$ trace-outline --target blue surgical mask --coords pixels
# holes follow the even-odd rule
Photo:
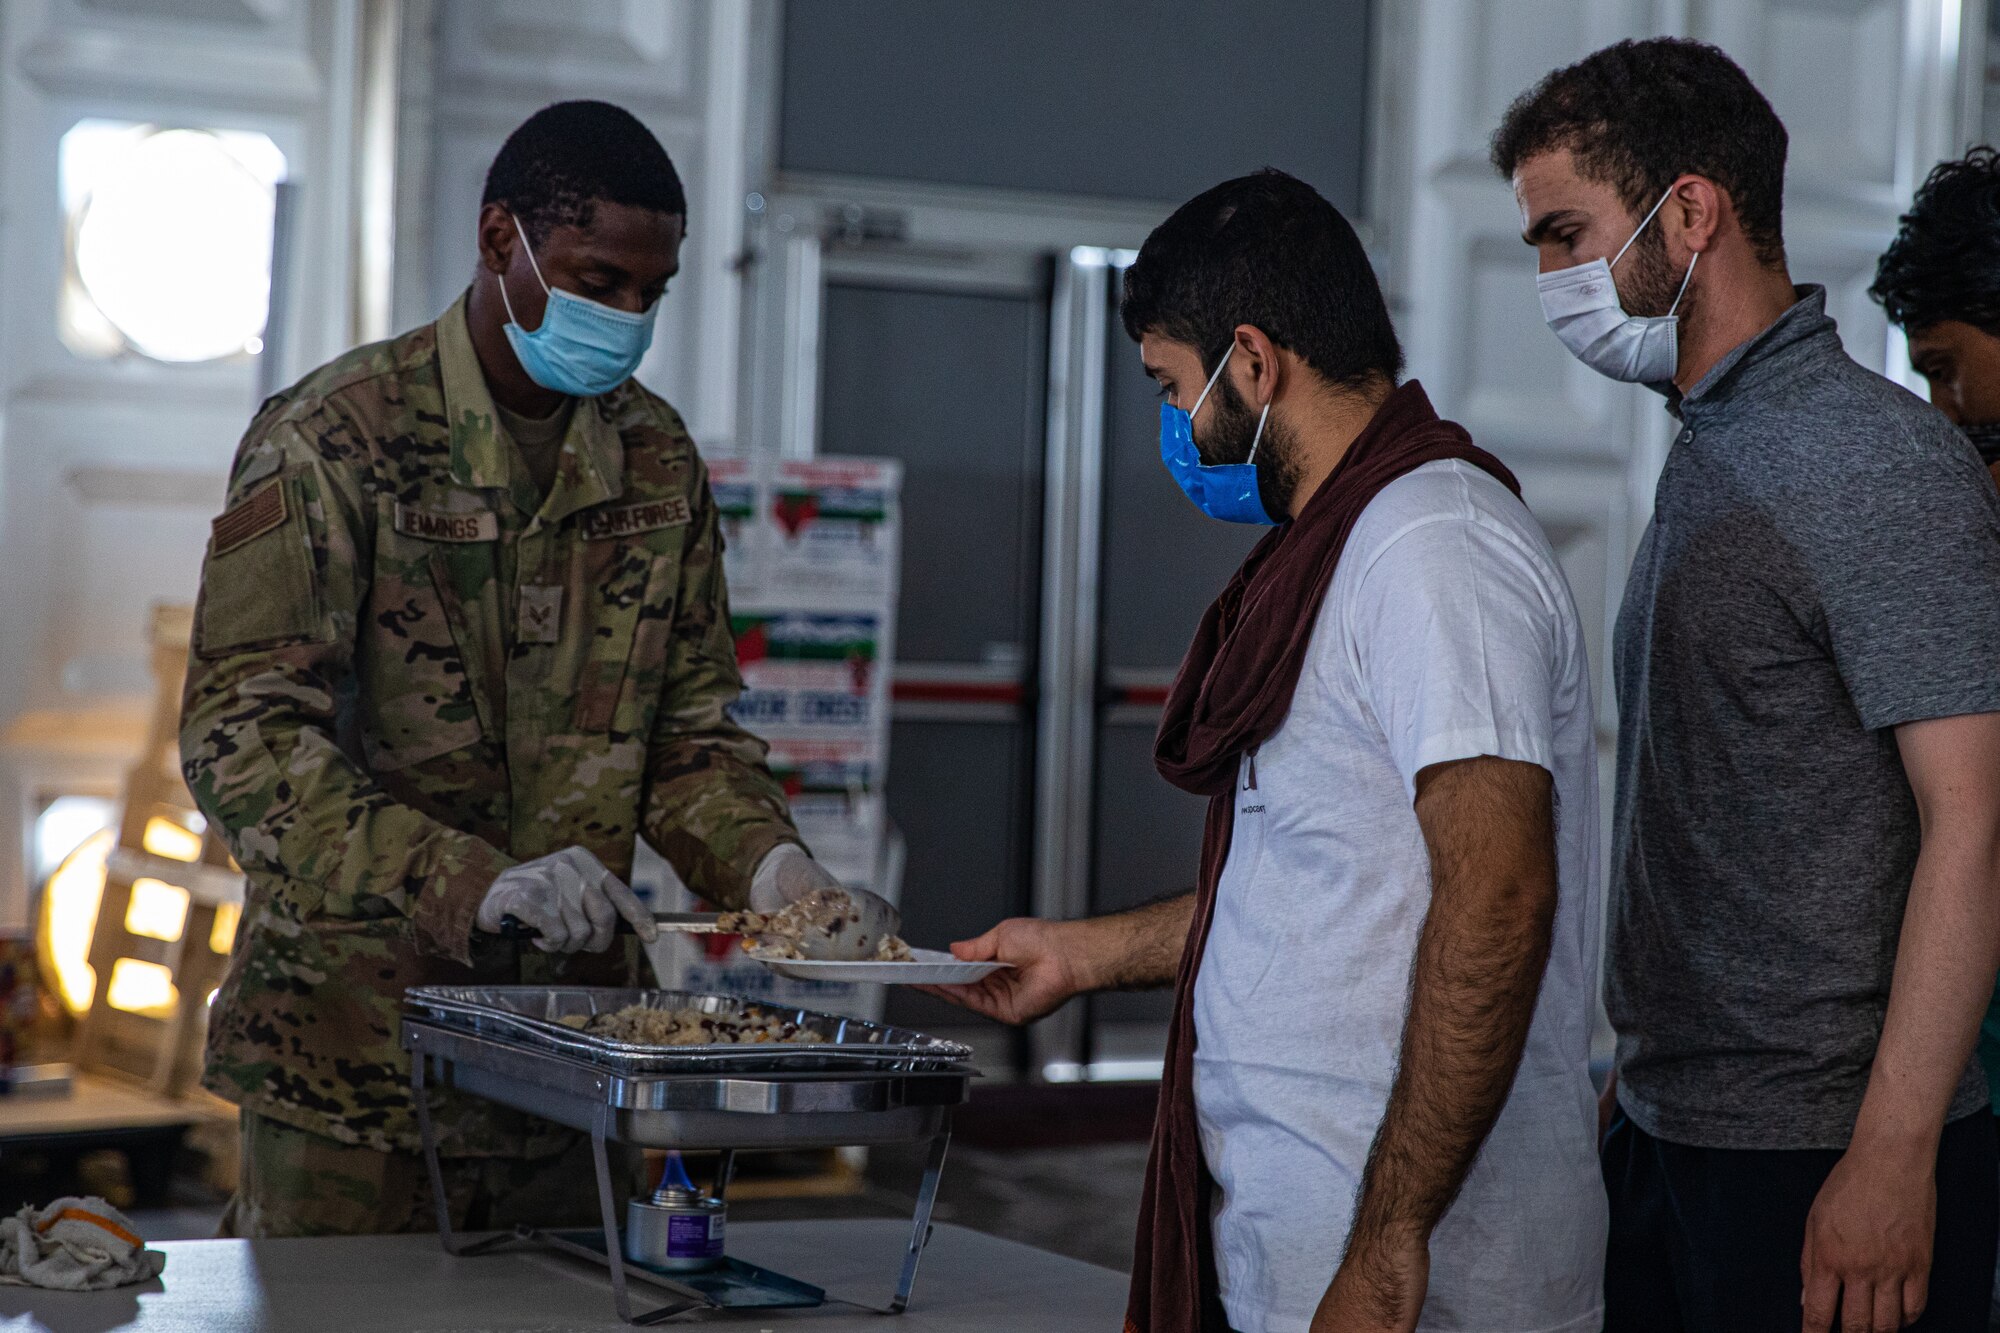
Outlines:
[[[1192,421],[1223,372],[1235,345],[1232,341],[1191,411],[1183,411],[1170,402],[1162,402],[1160,440],[1162,463],[1190,500],[1205,514],[1217,520],[1270,526],[1279,521],[1270,516],[1262,502],[1254,459],[1270,409],[1268,402],[1260,415],[1249,453],[1241,464],[1204,465],[1193,439]]]
[[[514,221],[536,277],[548,296],[540,326],[532,332],[524,330],[515,318],[503,279],[499,285],[509,321],[504,331],[524,371],[537,384],[554,392],[586,398],[608,392],[631,377],[651,343],[657,303],[637,315],[547,286],[518,217]]]

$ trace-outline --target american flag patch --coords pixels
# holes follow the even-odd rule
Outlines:
[[[274,478],[228,509],[212,522],[212,553],[219,556],[277,527],[285,521],[288,512],[282,478]]]

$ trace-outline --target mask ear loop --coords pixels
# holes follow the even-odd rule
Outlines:
[[[1259,418],[1252,445],[1245,459],[1245,465],[1253,464],[1261,438],[1272,404],[1267,402]]]
[[[1188,413],[1190,424],[1223,372],[1234,349],[1234,342],[1232,341],[1222,357],[1192,409]]]
[[[1700,252],[1691,252],[1691,260],[1686,274],[1666,317],[1673,317],[1690,282],[1696,265],[1698,261]]]
[[[1674,188],[1671,184],[1666,191],[1606,268],[1613,268],[1636,241],[1664,205],[1672,196]],[[1691,280],[1700,252],[1693,252],[1687,271],[1665,318],[1673,318]]]
[[[553,294],[542,276],[534,256],[532,247],[517,216],[510,214],[510,219],[514,224],[539,285],[543,286],[546,296]],[[499,285],[509,322],[519,326],[519,322],[511,307],[511,301],[507,292],[504,276],[501,276]]]
[[[1233,340],[1189,413],[1190,424],[1223,372],[1235,345]],[[1259,418],[1251,448],[1245,460],[1245,466],[1253,463],[1272,404],[1267,401]]]
[[[1668,189],[1656,203],[1611,261],[1607,268],[1614,268],[1648,226],[1664,205],[1672,196],[1674,187],[1670,185]]]
[[[523,246],[539,285],[542,285],[546,294],[550,294],[550,288],[541,274],[532,247],[518,218],[509,214],[523,242]]]

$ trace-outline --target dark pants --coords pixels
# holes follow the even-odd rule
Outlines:
[[[1604,1141],[1601,1164],[1611,1207],[1605,1279],[1606,1333],[1759,1333],[1800,1328],[1802,1283],[1800,1265],[1807,1215],[1823,1183],[1841,1156],[1837,1151],[1755,1151],[1696,1148],[1655,1139],[1619,1114]],[[2000,1167],[1992,1116],[1984,1111],[1949,1123],[1942,1132],[1937,1164],[1937,1221],[1926,1311],[1909,1329],[1925,1333],[1986,1333],[2000,1233]]]

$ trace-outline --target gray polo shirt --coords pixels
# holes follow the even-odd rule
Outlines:
[[[1638,550],[1616,629],[1615,660],[1620,708],[1607,1007],[1619,1035],[1620,1104],[1641,1129],[1672,1142],[1727,1149],[1842,1149],[1852,1132],[1883,1023],[1907,893],[1919,848],[1919,820],[1892,729],[1913,720],[2000,710],[2000,498],[1969,443],[1935,409],[1846,357],[1818,287],[1799,287],[1799,302],[1761,334],[1733,350],[1674,408],[1683,423],[1658,484],[1655,513]],[[1976,1060],[1952,1100],[1953,1117],[1980,1109],[1988,1095]]]

